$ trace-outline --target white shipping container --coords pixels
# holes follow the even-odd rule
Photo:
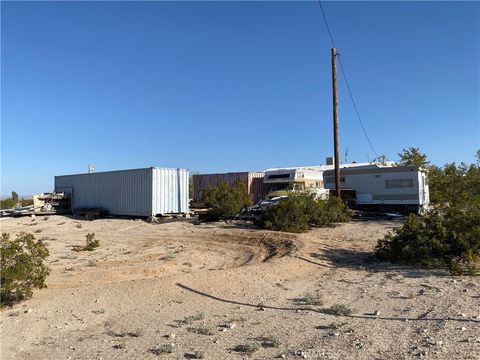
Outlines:
[[[55,191],[62,191],[70,194],[72,210],[79,208],[103,208],[113,215],[140,216],[150,216],[179,213],[187,213],[189,209],[189,173],[187,169],[175,169],[152,167],[150,168],[88,173],[72,175],[55,176]]]

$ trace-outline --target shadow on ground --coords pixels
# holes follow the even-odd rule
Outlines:
[[[373,252],[367,251],[362,251],[354,249],[336,248],[326,246],[318,252],[308,254],[309,258],[299,256],[295,256],[302,260],[322,267],[333,268],[348,268],[358,270],[363,270],[371,272],[393,273],[397,273],[407,277],[413,277],[415,278],[431,276],[450,276],[447,272],[440,269],[426,269],[418,265],[406,264],[397,264],[381,261],[376,258]]]

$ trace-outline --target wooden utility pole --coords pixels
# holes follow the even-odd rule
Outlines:
[[[338,131],[338,101],[337,80],[336,76],[337,74],[336,61],[337,53],[336,48],[331,48],[332,62],[332,79],[333,101],[333,119],[334,141],[334,151],[335,173],[335,183],[336,193],[339,198],[341,197],[340,180],[339,150]]]

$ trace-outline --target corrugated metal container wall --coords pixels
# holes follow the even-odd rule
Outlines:
[[[125,170],[60,176],[55,176],[55,191],[64,191],[71,194],[72,209],[79,208],[103,208],[113,215],[140,216],[148,216],[169,213],[180,213],[188,211],[188,206],[183,199],[188,197],[188,170],[180,169],[146,168],[142,169]]]
[[[264,198],[266,194],[263,182],[264,173],[260,172],[236,172],[234,173],[204,174],[198,175],[193,175],[194,189],[194,201],[201,201],[204,189],[211,186],[216,186],[223,181],[229,184],[234,184],[237,179],[242,180],[246,185],[249,193],[253,195],[253,201],[256,203]]]
[[[189,172],[185,169],[171,169],[153,168],[153,194],[152,205],[154,214],[183,213],[188,212],[189,204],[189,198],[188,194],[189,190]]]
[[[264,172],[248,172],[249,184],[249,193],[253,195],[253,202],[256,203],[264,199],[268,192],[268,185],[263,183],[264,177]]]

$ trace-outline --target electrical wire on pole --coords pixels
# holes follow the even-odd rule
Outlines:
[[[350,98],[356,114],[357,118],[358,119],[364,134],[372,150],[375,154],[378,159],[379,156],[372,143],[364,125],[359,112],[351,90],[341,58],[341,54],[337,53],[338,61],[342,75],[345,81]],[[332,44],[333,48],[336,48],[335,42],[326,17],[322,4],[320,0],[318,2],[322,15],[328,34]]]

